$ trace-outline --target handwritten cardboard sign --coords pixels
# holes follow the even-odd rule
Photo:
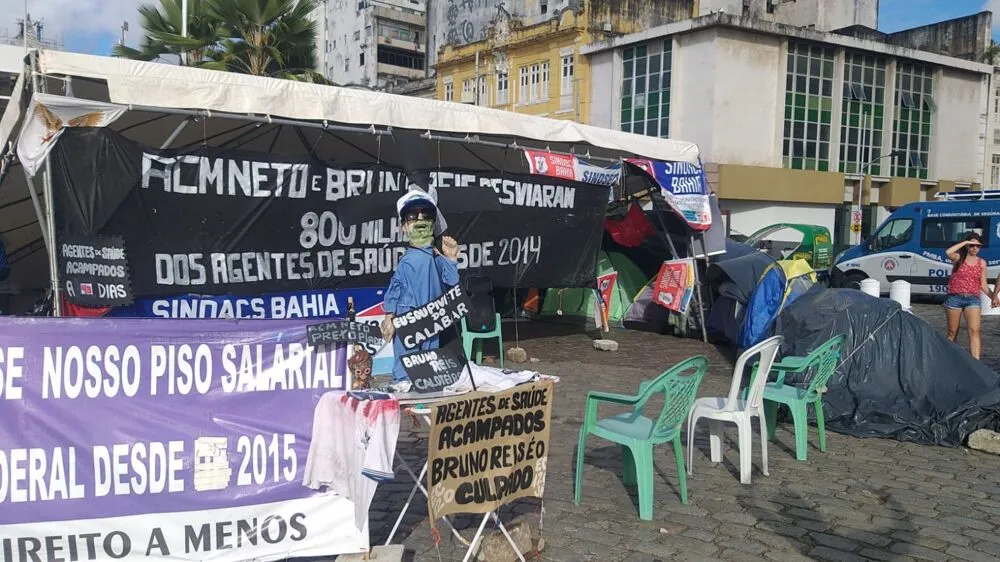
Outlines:
[[[333,320],[326,322],[307,326],[307,340],[309,345],[318,345],[334,343],[357,343],[378,348],[385,344],[378,325],[346,320]]]
[[[456,285],[450,288],[440,297],[421,307],[417,308],[398,316],[394,316],[392,320],[396,335],[407,349],[412,349],[437,336],[445,330],[459,323],[471,311],[471,302],[460,286]]]
[[[427,486],[429,493],[430,521],[437,521],[440,517],[457,513],[487,513],[515,499],[525,497],[543,497],[546,477],[553,398],[553,382],[548,380],[517,386],[506,391],[495,393],[476,392],[435,404],[432,409],[428,459]]]
[[[459,343],[455,342],[450,345],[439,349],[424,351],[419,350],[401,356],[400,360],[417,393],[425,393],[438,392],[458,381],[467,364],[464,354],[457,347]]]

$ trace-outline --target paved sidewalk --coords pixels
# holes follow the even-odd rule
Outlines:
[[[728,434],[724,465],[714,467],[708,458],[707,424],[699,425],[693,476],[689,477],[690,506],[680,505],[672,451],[668,445],[657,448],[654,521],[640,522],[635,491],[622,485],[619,448],[595,438],[588,439],[582,505],[573,504],[573,461],[587,390],[634,392],[641,380],[654,377],[671,365],[692,355],[706,354],[712,369],[700,388],[699,396],[725,396],[731,377],[731,359],[719,350],[696,341],[622,330],[612,336],[622,345],[617,353],[601,353],[591,349],[589,336],[557,325],[522,325],[522,347],[543,361],[531,367],[561,377],[556,393],[544,516],[544,560],[622,562],[666,560],[1000,560],[1000,501],[1000,458],[968,450],[914,445],[879,439],[858,439],[828,432],[828,453],[817,451],[813,427],[808,462],[795,462],[793,434],[781,425],[770,449],[770,477],[759,473],[760,447],[755,445],[753,484],[739,484],[734,427]],[[435,549],[422,495],[418,495],[394,542],[403,542],[412,561],[460,560],[465,549],[441,526],[441,547]],[[383,543],[410,488],[405,477],[379,488],[370,515],[373,545]],[[540,502],[522,499],[500,510],[505,522],[526,521],[537,527]],[[422,462],[427,445],[405,422],[399,448],[416,463]],[[989,364],[999,366],[1000,349],[995,349],[1000,318],[984,322],[984,347]],[[916,305],[916,312],[938,326],[944,323],[940,306]],[[459,518],[467,539],[472,537],[479,518]]]

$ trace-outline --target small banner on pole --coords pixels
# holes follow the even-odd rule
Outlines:
[[[489,513],[513,500],[524,497],[544,497],[553,397],[553,381],[547,380],[518,386],[499,393],[473,393],[435,404],[432,409],[429,442],[427,482],[429,515],[432,523],[444,516],[459,513]]]
[[[686,313],[693,294],[694,280],[694,259],[687,258],[677,260],[665,261],[657,275],[653,298],[654,302],[667,309],[682,314]]]
[[[613,271],[604,275],[598,277],[597,284],[598,301],[597,305],[599,318],[597,320],[598,328],[602,328],[606,331],[610,331],[610,312],[611,304],[618,275],[617,271]]]

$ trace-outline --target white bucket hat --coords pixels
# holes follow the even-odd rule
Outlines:
[[[447,228],[447,224],[443,215],[437,205],[437,194],[435,189],[431,189],[430,193],[417,188],[413,188],[407,192],[398,199],[396,204],[397,214],[400,218],[410,208],[421,206],[433,208],[436,212],[436,216],[434,230],[434,236],[440,236]]]

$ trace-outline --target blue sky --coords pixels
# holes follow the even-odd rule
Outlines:
[[[992,9],[995,14],[1000,11],[1000,0],[880,0],[880,17],[879,26],[881,31],[892,32],[973,14],[986,9]],[[1000,15],[994,15],[994,38],[998,37],[997,31]]]
[[[123,21],[128,20],[130,29],[127,35],[127,44],[137,44],[141,32],[136,17],[136,6],[142,2],[136,0],[29,0],[29,9],[35,19],[42,18],[45,23],[45,33],[52,37],[61,36],[68,50],[98,54],[107,54],[120,36],[120,28]],[[992,6],[996,12],[1000,12],[1000,0],[880,0],[880,30],[890,32],[972,14]],[[997,32],[998,25],[994,25],[994,37],[1000,38]],[[13,32],[14,22],[10,21],[8,31]],[[996,17],[995,24],[1000,24],[1000,17]],[[0,0],[1,4],[15,0]]]

